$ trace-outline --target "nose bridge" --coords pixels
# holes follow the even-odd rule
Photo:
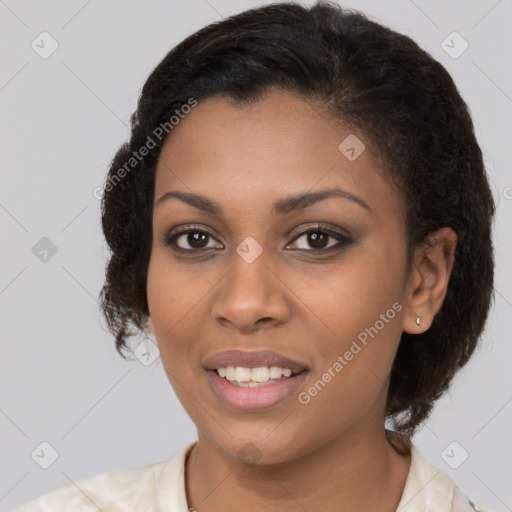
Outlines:
[[[268,251],[264,251],[263,247],[252,237],[246,237],[237,247],[232,256],[230,276],[224,289],[224,299],[229,294],[231,298],[247,304],[263,301],[268,302],[269,287],[272,286],[269,279],[269,273],[273,276],[268,267]]]
[[[269,260],[269,254],[253,237],[247,237],[237,247],[231,256],[230,265],[231,269],[223,286],[223,292],[219,297],[214,306],[213,311],[216,318],[223,318],[242,328],[249,328],[262,318],[269,318],[283,320],[286,313],[284,297],[280,296],[280,290],[279,281],[272,270]]]

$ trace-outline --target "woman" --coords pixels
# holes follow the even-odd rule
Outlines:
[[[121,356],[132,326],[153,331],[170,384],[197,428],[198,438],[170,460],[131,470],[103,473],[47,493],[17,510],[94,510],[231,511],[285,511],[306,510],[435,512],[480,511],[446,474],[429,463],[409,441],[460,368],[468,362],[485,324],[492,298],[494,267],[491,227],[495,207],[468,109],[447,71],[409,38],[369,20],[363,15],[323,1],[310,8],[286,2],[250,10],[201,29],[169,52],[145,82],[132,122],[131,139],[119,149],[110,167],[102,203],[103,231],[111,251],[102,298],[102,308]]]

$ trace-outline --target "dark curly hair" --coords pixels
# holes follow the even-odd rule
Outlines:
[[[413,335],[403,332],[391,372],[386,413],[396,431],[410,437],[431,413],[434,401],[446,391],[454,375],[471,357],[486,321],[493,296],[494,258],[491,234],[495,206],[469,111],[447,70],[408,37],[370,20],[363,14],[329,2],[320,1],[310,8],[294,3],[271,4],[251,9],[204,27],[173,48],[154,69],[142,88],[136,111],[131,116],[131,140],[121,146],[111,162],[102,197],[102,229],[110,250],[105,282],[100,294],[101,308],[110,332],[115,335],[117,351],[124,357],[122,349],[127,349],[125,337],[137,334],[128,330],[129,324],[145,330],[149,314],[146,290],[148,265],[151,252],[155,170],[160,151],[172,127],[169,121],[173,115],[186,111],[184,105],[218,94],[226,95],[239,105],[257,101],[270,88],[278,87],[321,105],[333,120],[361,131],[384,163],[386,173],[406,200],[405,220],[409,271],[415,246],[428,240],[428,234],[448,225],[458,236],[453,268],[444,302],[427,332]],[[155,129],[166,125],[165,136]]]

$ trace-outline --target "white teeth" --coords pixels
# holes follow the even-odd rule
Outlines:
[[[227,366],[229,367],[222,367],[217,369],[218,374],[231,382],[235,382],[238,384],[247,383],[247,387],[257,387],[258,384],[263,383],[268,383],[270,380],[281,379],[282,374],[287,378],[291,376],[293,370],[274,366],[270,367],[262,367],[252,368]]]
[[[270,379],[269,374],[270,373],[268,368],[266,367],[259,367],[252,369],[251,373],[250,378],[253,382],[259,383],[268,381]],[[239,381],[244,379],[236,379],[239,380]],[[280,376],[276,378],[280,378]]]
[[[273,366],[269,368],[269,378],[274,379],[279,379],[283,373],[283,369],[282,368]]]
[[[234,380],[235,380],[239,382],[250,381],[251,379],[252,370],[248,368],[240,367],[235,367],[234,376]]]

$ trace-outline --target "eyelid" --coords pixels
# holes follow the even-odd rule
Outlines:
[[[345,230],[338,228],[334,229],[322,222],[317,222],[310,225],[298,232],[287,246],[294,243],[305,235],[312,233],[318,232],[326,234],[330,238],[334,238],[337,242],[334,244],[325,248],[315,249],[293,249],[305,254],[311,253],[317,255],[327,255],[334,252],[340,251],[347,246],[354,242],[354,238]]]
[[[348,240],[353,240],[352,236],[347,230],[340,228],[334,228],[327,224],[319,221],[310,223],[305,227],[300,230],[294,237],[292,241],[301,236],[310,232],[314,232],[315,230],[320,232],[324,232],[332,236],[337,237],[344,238]]]

